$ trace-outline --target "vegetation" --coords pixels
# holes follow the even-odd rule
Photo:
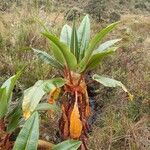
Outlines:
[[[91,124],[92,126],[92,132],[88,133],[88,148],[93,150],[102,149],[136,149],[147,150],[149,146],[148,141],[149,133],[148,129],[149,123],[149,64],[149,36],[148,34],[150,30],[148,21],[149,17],[142,14],[134,15],[130,13],[129,15],[121,15],[121,22],[115,30],[104,39],[109,40],[118,37],[123,40],[117,42],[115,45],[121,47],[114,53],[116,54],[104,59],[100,66],[93,70],[85,73],[85,82],[88,83],[86,88],[88,92],[91,112],[88,122],[91,131]],[[61,33],[60,28],[66,21],[64,18],[65,14],[68,9],[68,5],[57,6],[58,10],[53,4],[49,7],[44,7],[45,4],[38,2],[35,8],[34,2],[28,6],[26,2],[20,2],[14,10],[15,3],[12,5],[5,5],[6,9],[4,11],[0,8],[1,12],[0,17],[0,53],[0,83],[1,83],[23,67],[27,66],[22,73],[21,77],[13,91],[13,96],[11,101],[11,107],[7,110],[10,111],[19,104],[20,109],[22,104],[20,97],[23,91],[32,85],[38,80],[48,80],[58,76],[60,71],[54,69],[36,58],[32,51],[28,48],[31,47],[42,49],[51,56],[53,55],[52,44],[49,52],[49,41],[44,39],[40,34],[41,29],[34,19],[36,16],[45,22],[50,31],[57,34]],[[62,141],[59,139],[57,122],[60,117],[60,110],[55,111],[56,107],[51,107],[49,104],[48,108],[44,108],[47,103],[41,106],[39,105],[51,97],[55,92],[50,95],[50,88],[44,88],[44,96],[39,104],[38,103],[39,108],[49,111],[38,110],[40,123],[39,126],[40,129],[39,138],[43,140],[38,140],[38,145],[43,144],[44,140],[54,143],[58,143]],[[127,85],[134,97],[134,101],[127,101],[126,94],[122,92],[119,88],[115,89],[99,86],[95,81],[89,82],[94,73],[99,74],[107,74],[121,81]],[[91,37],[93,37],[94,33],[99,32],[99,29],[106,25],[103,20],[101,23],[97,22],[91,17]],[[19,108],[21,122],[15,130],[8,132],[11,133],[10,139],[16,140],[18,133],[18,129],[26,122],[23,118],[22,113]],[[61,90],[57,103],[59,106],[63,103],[61,97],[64,90]],[[5,114],[5,130],[8,128],[9,118]],[[50,81],[50,87],[56,87]],[[33,115],[36,110],[30,114],[30,118]],[[78,24],[79,17],[76,21],[76,24]],[[12,126],[9,126],[11,128],[16,128]],[[69,2],[70,7],[72,2]],[[12,4],[11,2],[6,4]],[[72,22],[68,22],[69,25]],[[59,92],[59,87],[57,91]]]
[[[10,132],[14,131],[19,122],[18,118],[19,118],[21,114],[19,109],[17,105],[17,111],[16,108],[11,111],[9,105],[12,98],[12,92],[15,85],[19,76],[20,76],[20,71],[19,73],[13,76],[3,83],[3,84],[0,89],[0,106],[1,104],[0,111],[0,145],[2,148],[9,149],[13,146],[11,145],[13,144],[9,143]],[[6,120],[8,120],[8,125],[5,124]],[[9,113],[6,112],[10,111],[9,112]]]
[[[89,125],[87,121],[91,113],[88,94],[87,90],[87,86],[85,80],[85,75],[88,70],[92,70],[94,68],[107,56],[114,52],[118,47],[114,47],[115,44],[121,40],[119,39],[110,40],[102,44],[95,50],[94,50],[98,43],[111,31],[115,28],[118,23],[114,23],[101,30],[90,42],[90,21],[88,15],[86,15],[80,25],[79,29],[76,30],[75,22],[72,28],[66,24],[61,31],[60,40],[56,36],[49,32],[47,28],[44,26],[45,31],[42,34],[50,40],[51,48],[53,56],[51,56],[45,52],[35,49],[32,50],[37,54],[39,58],[45,61],[52,66],[59,70],[60,74],[64,78],[53,78],[52,81],[55,87],[46,84],[50,81],[37,81],[35,85],[25,91],[23,101],[23,113],[25,118],[30,117],[31,113],[35,110],[39,102],[45,93],[43,89],[46,85],[48,93],[50,91],[48,102],[51,104],[55,104],[57,99],[61,99],[61,103],[62,115],[59,121],[60,135],[63,140],[71,138],[72,139],[80,139],[82,142],[81,149],[87,149],[86,142],[88,137]],[[128,93],[132,100],[132,96],[121,82],[116,80],[94,74],[93,78],[94,80],[104,85],[104,86],[113,87],[120,86],[124,91]],[[60,97],[59,96],[61,86],[63,91]]]
[[[21,149],[25,149],[29,150],[32,149],[36,150],[38,148],[36,147],[46,148],[50,148],[54,150],[59,150],[63,148],[64,150],[71,149],[78,149],[82,142],[78,141],[72,140],[65,141],[59,144],[55,145],[38,140],[39,138],[39,116],[38,111],[46,110],[54,108],[50,104],[42,103],[37,106],[35,110],[32,114],[28,119],[24,119],[22,116],[22,111],[21,106],[22,100],[17,103],[19,104],[14,107],[12,107],[11,102],[12,96],[12,92],[19,76],[20,76],[21,72],[20,72],[10,78],[4,82],[0,89],[0,103],[1,107],[0,112],[0,147],[7,150],[11,149],[16,150]],[[18,126],[23,126],[16,140],[15,145],[11,138],[13,135]]]
[[[88,15],[86,15],[80,25],[80,26],[77,32],[75,24],[74,22],[73,28],[67,25],[64,26],[61,32],[60,41],[57,37],[50,33],[46,27],[44,27],[45,30],[42,34],[50,40],[52,48],[53,56],[51,56],[45,52],[35,49],[32,50],[39,56],[39,58],[45,61],[52,66],[58,69],[63,78],[54,78],[50,80],[40,80],[35,83],[35,85],[25,90],[22,100],[22,107],[23,115],[26,121],[23,126],[23,128],[20,132],[13,148],[14,150],[19,149],[37,149],[38,144],[39,132],[39,116],[37,111],[46,110],[52,107],[56,102],[55,102],[59,97],[61,87],[63,88],[63,92],[61,97],[62,103],[61,107],[62,109],[62,114],[59,125],[61,138],[64,140],[67,139],[77,139],[82,141],[81,149],[87,149],[87,145],[86,142],[88,137],[89,125],[87,121],[91,113],[88,94],[87,87],[84,76],[87,71],[92,69],[96,67],[103,59],[105,57],[114,52],[118,48],[113,45],[120,41],[120,39],[110,40],[102,44],[95,50],[94,50],[96,46],[109,32],[113,30],[118,23],[114,23],[108,26],[102,30],[89,42],[90,38],[90,21]],[[5,125],[4,116],[7,111],[11,94],[18,77],[20,73],[6,81],[1,88],[2,93],[1,96],[1,112],[1,130],[5,132]],[[113,87],[120,86],[123,90],[129,94],[130,98],[132,96],[127,90],[125,86],[119,81],[105,77],[94,74],[93,78],[94,80],[104,85],[104,86]],[[18,111],[15,107],[11,113],[11,118],[18,121],[14,123],[7,126],[11,129],[12,132],[15,129],[19,122],[21,111],[22,110]],[[42,98],[49,91],[49,96],[48,103],[39,103]],[[4,139],[3,147],[10,148],[10,145],[4,141],[8,140],[8,133]],[[8,93],[6,90],[8,87]],[[15,117],[14,114],[18,114]],[[77,144],[77,148],[80,146]]]

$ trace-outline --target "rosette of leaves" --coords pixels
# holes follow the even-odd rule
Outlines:
[[[80,139],[82,142],[81,149],[87,149],[86,142],[85,142],[88,137],[88,128],[89,126],[87,121],[91,113],[89,103],[89,99],[87,90],[87,86],[85,80],[85,75],[87,71],[92,70],[102,63],[103,59],[112,54],[119,48],[115,45],[122,39],[114,39],[101,43],[108,33],[109,33],[120,23],[118,22],[112,23],[105,28],[101,30],[94,37],[90,38],[90,20],[87,14],[83,19],[78,29],[77,30],[76,26],[74,22],[72,29],[68,24],[64,25],[61,32],[60,37],[58,37],[52,33],[42,24],[44,28],[44,32],[41,33],[50,41],[50,45],[51,55],[45,52],[38,49],[33,49],[33,50],[41,60],[45,61],[48,64],[59,70],[61,76],[63,75],[60,81],[64,83],[59,84],[55,78],[51,80],[53,80],[55,86],[50,86],[48,103],[52,104],[56,103],[56,99],[61,99],[61,103],[62,115],[59,121],[60,134],[63,140],[70,139]],[[23,106],[24,116],[28,117],[32,111],[33,111],[40,100],[44,93],[41,89],[38,93],[35,89],[29,95],[30,89],[26,92],[23,101]],[[92,78],[96,81],[106,86],[111,87],[120,87],[129,94],[130,98],[132,98],[132,96],[128,91],[124,85],[119,81],[95,74]],[[35,94],[39,94],[38,100],[33,99]],[[59,96],[59,89],[61,89],[64,93]],[[38,81],[38,88],[44,83]],[[34,85],[32,88],[35,88]]]

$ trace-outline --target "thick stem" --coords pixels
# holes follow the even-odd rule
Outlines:
[[[71,71],[69,70],[68,69],[70,83],[73,84],[73,80],[71,75]]]
[[[83,74],[81,74],[80,78],[77,85],[79,86],[83,78]]]
[[[73,84],[73,80],[71,74],[71,72],[68,67],[65,66],[64,71],[64,75],[65,77],[69,77],[69,80],[71,84]]]
[[[77,103],[78,98],[78,94],[76,90],[75,92],[75,103]]]
[[[66,91],[70,95],[65,101],[65,103],[63,99],[63,107],[62,116],[60,120],[60,125],[59,125],[61,136],[65,139],[73,138],[78,139],[82,141],[82,146],[81,144],[80,150],[86,150],[88,149],[86,145],[87,144],[88,134],[87,136],[89,128],[87,120],[90,114],[90,108],[88,100],[87,88],[85,82],[83,72],[82,74],[72,73],[71,75],[71,71],[66,68],[65,67],[64,74],[65,76],[68,81],[66,85],[64,87],[64,92]],[[77,127],[71,126],[75,124],[76,124],[78,123]],[[82,130],[81,128],[82,125]]]
[[[67,73],[67,69],[65,65],[64,67],[64,77],[68,76]]]

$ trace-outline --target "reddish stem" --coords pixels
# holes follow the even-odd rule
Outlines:
[[[69,77],[71,85],[72,83],[73,85],[73,80],[71,75],[71,71],[68,69]]]
[[[64,76],[67,77],[68,76],[67,73],[67,69],[65,65],[64,68]]]
[[[83,74],[81,74],[80,78],[77,85],[79,86],[83,78]]]
[[[75,103],[77,103],[78,98],[78,94],[76,90],[75,92]]]
[[[71,75],[71,71],[69,70],[67,66],[65,66],[64,69],[64,76],[67,77],[69,76],[69,80],[71,84],[73,84],[73,80]]]

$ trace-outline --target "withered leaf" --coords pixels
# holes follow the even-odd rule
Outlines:
[[[59,88],[56,88],[52,89],[49,95],[48,103],[49,102],[51,104],[53,104],[55,101],[56,100],[58,99],[61,89]]]
[[[69,133],[68,119],[66,114],[64,105],[62,105],[62,114],[63,112],[62,117],[63,127],[62,131],[63,129],[63,138],[66,139],[68,137]]]
[[[85,93],[86,107],[85,111],[85,115],[88,119],[89,115],[90,117],[91,111],[89,104],[89,99],[88,94],[86,89]]]
[[[70,137],[74,139],[78,139],[80,137],[82,130],[82,126],[83,128],[82,123],[80,119],[80,116],[78,106],[77,101],[76,99],[74,106],[74,107],[71,114],[70,119]]]

